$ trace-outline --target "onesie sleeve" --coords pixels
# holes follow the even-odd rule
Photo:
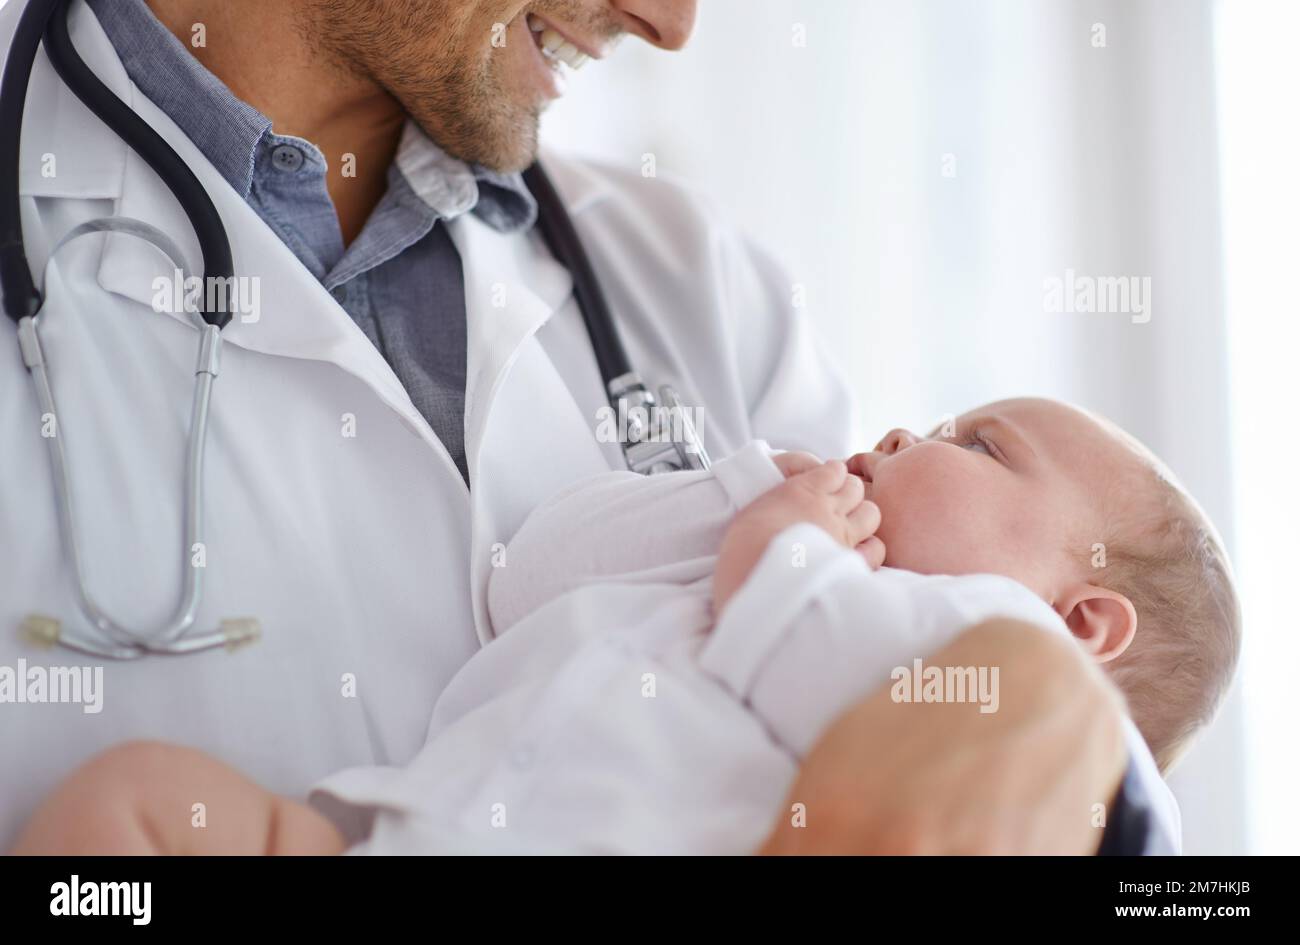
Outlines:
[[[798,758],[803,756],[833,719],[856,702],[888,683],[895,669],[912,670],[913,661],[934,653],[969,627],[995,615],[1022,620],[1054,632],[1066,632],[1063,622],[1047,604],[1014,580],[994,575],[951,577],[923,576],[887,568],[872,572],[860,555],[839,545],[821,529],[806,523],[791,527],[774,538],[741,590],[727,604],[700,655],[701,666],[759,714],[777,740]]]
[[[754,440],[705,471],[686,471],[647,476],[625,471],[610,472],[584,480],[550,498],[535,509],[506,548],[503,566],[495,568],[489,580],[488,606],[494,634],[499,635],[546,602],[581,585],[600,580],[690,582],[709,575],[725,530],[737,511],[784,480],[765,441]]]

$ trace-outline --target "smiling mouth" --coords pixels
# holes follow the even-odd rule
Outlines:
[[[527,16],[527,25],[535,43],[546,61],[555,69],[562,64],[575,71],[584,66],[590,57],[564,38],[561,34],[530,12]]]

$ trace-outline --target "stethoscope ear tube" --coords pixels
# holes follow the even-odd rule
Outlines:
[[[573,291],[592,344],[607,396],[613,396],[610,386],[615,380],[633,372],[628,357],[614,326],[612,315],[589,258],[558,192],[539,163],[535,163],[523,173],[525,183],[538,202],[539,212],[537,225],[551,253],[570,273],[573,283]]]
[[[216,207],[192,171],[164,139],[104,85],[76,52],[66,22],[71,0],[30,0],[21,14],[0,80],[0,291],[6,313],[15,323],[38,314],[42,301],[26,257],[20,208],[20,140],[30,77],[42,39],[56,72],[81,101],[127,143],[151,166],[179,201],[194,228],[202,251],[205,278],[232,278],[234,270],[228,237]],[[231,319],[226,299],[215,293],[220,299],[218,310],[199,312],[206,323],[222,329]],[[201,305],[209,293],[202,293]]]
[[[29,0],[21,15],[9,49],[0,83],[0,288],[6,313],[16,324],[23,318],[36,316],[41,304],[41,297],[36,288],[26,257],[20,209],[20,140],[27,90],[36,55],[46,24],[62,0]]]
[[[72,0],[55,0],[61,6],[47,21],[44,38],[47,53],[57,73],[82,102],[149,164],[182,206],[196,234],[203,256],[203,275],[206,280],[233,278],[234,268],[228,236],[216,207],[196,176],[168,143],[146,122],[107,88],[76,52],[67,26],[67,9]],[[207,324],[223,329],[231,319],[227,298],[221,293],[214,293],[219,299],[218,308],[212,312],[201,306],[200,315]],[[201,293],[200,306],[206,305],[208,293]]]

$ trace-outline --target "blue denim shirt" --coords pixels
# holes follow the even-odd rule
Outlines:
[[[135,85],[168,115],[351,316],[391,366],[468,481],[463,424],[466,339],[463,276],[459,257],[444,227],[436,225],[470,211],[500,232],[526,231],[536,221],[537,205],[518,174],[503,174],[450,157],[408,119],[394,162],[387,171],[388,189],[353,243],[345,248],[326,180],[327,162],[318,147],[301,138],[274,134],[269,119],[240,99],[209,71],[158,21],[143,0],[88,0]]]

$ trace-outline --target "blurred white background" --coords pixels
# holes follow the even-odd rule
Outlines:
[[[702,0],[698,33],[686,52],[669,55],[629,41],[608,61],[587,66],[543,124],[549,146],[639,168],[644,154],[654,153],[660,173],[681,177],[709,194],[738,225],[775,251],[807,293],[808,313],[857,385],[866,422],[864,445],[895,424],[927,429],[941,417],[999,397],[1031,392],[1068,399],[1104,413],[1139,436],[1167,461],[1219,524],[1237,563],[1245,599],[1247,647],[1236,689],[1217,722],[1171,779],[1182,806],[1187,853],[1300,852],[1295,668],[1300,664],[1300,628],[1283,598],[1300,557],[1294,418],[1298,306],[1289,276],[1300,271],[1300,183],[1292,167],[1300,148],[1294,101],[1300,70],[1291,45],[1300,33],[1300,4],[1277,0]],[[1151,277],[1150,322],[1136,325],[1129,314],[1050,314],[1044,305],[1044,279],[1079,275]]]

